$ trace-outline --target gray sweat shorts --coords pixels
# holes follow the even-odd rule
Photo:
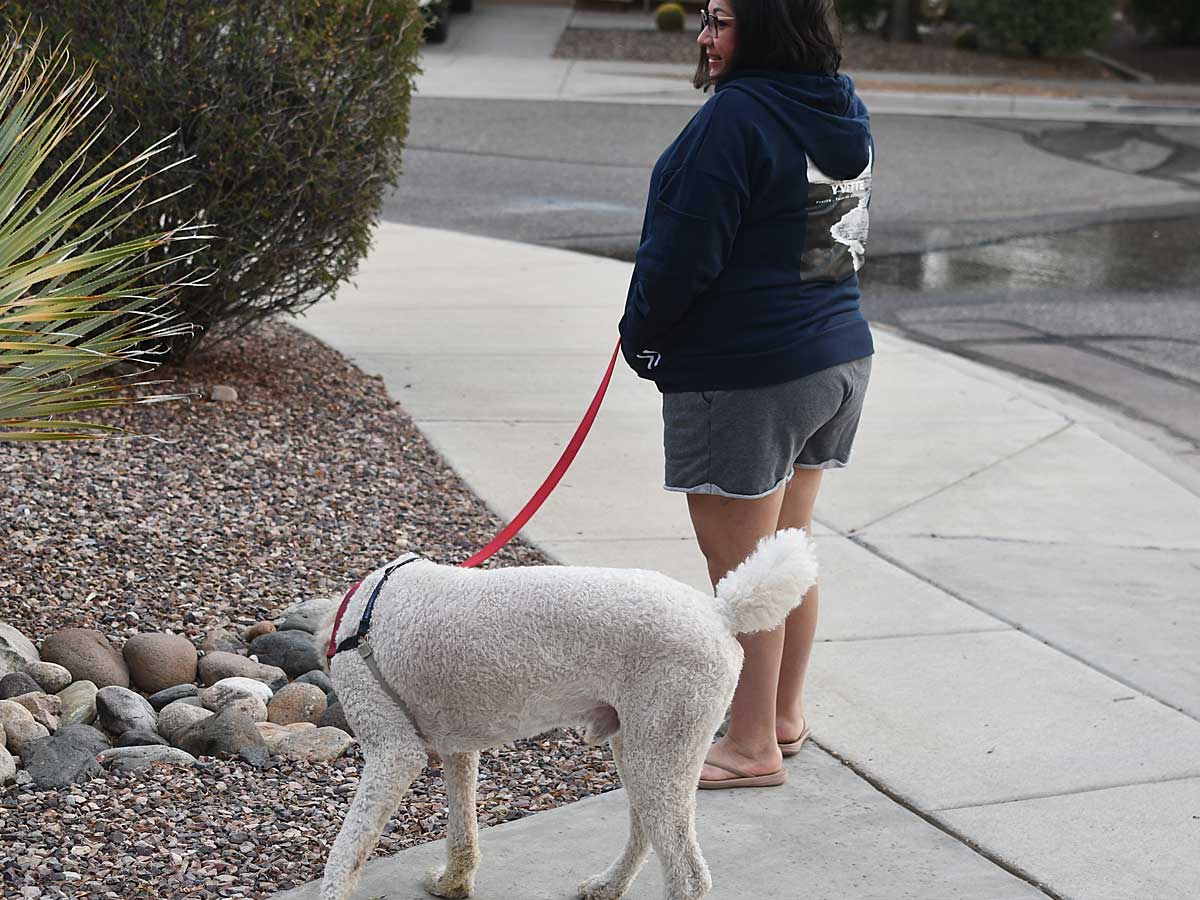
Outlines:
[[[665,484],[666,490],[752,499],[773,493],[791,478],[794,466],[811,470],[847,466],[871,370],[871,357],[864,357],[787,382],[762,388],[672,393],[663,393]]]

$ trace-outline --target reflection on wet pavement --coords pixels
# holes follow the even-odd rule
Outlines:
[[[1058,234],[1018,238],[979,246],[871,259],[863,273],[865,311],[870,319],[890,324],[916,339],[1062,387],[1156,425],[1196,449],[1200,444],[1200,218],[1098,225]]]

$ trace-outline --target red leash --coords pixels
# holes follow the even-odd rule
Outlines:
[[[554,467],[543,483],[514,519],[497,534],[485,547],[458,566],[466,568],[473,567],[487,560],[504,546],[509,543],[540,507],[559,482],[575,458],[596,417],[612,376],[621,347],[619,339],[606,372],[588,409],[567,446]]]
[[[557,485],[572,463],[584,441],[597,415],[611,379],[620,350],[619,339],[606,372],[588,409],[556,464],[543,483],[512,521],[506,526],[482,549],[458,566],[466,568],[474,567],[487,560],[513,539],[521,529],[537,511]],[[360,585],[361,580],[346,593],[337,612],[326,657],[332,658],[336,650],[336,636],[344,613],[350,600]]]

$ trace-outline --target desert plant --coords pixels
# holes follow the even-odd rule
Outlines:
[[[686,15],[682,6],[675,2],[666,2],[657,7],[655,14],[656,27],[662,31],[682,31],[686,24]]]
[[[189,160],[161,175],[168,196],[153,208],[136,211],[119,224],[115,240],[191,221],[213,228],[214,240],[192,260],[207,282],[181,298],[188,319],[200,325],[206,341],[217,341],[269,316],[295,313],[330,295],[351,276],[368,249],[385,190],[399,175],[422,25],[415,0],[283,0],[218,3],[201,0],[6,0],[5,8],[43,20],[52,41],[70,32],[77,58],[93,67],[114,108],[111,128],[93,142],[91,152],[127,158],[118,138],[139,128],[150,134],[175,132],[169,151]],[[193,346],[193,337],[180,335],[172,344],[171,359],[180,360]],[[61,148],[64,155],[75,152],[78,141]],[[183,185],[193,185],[186,196],[173,192]]]
[[[1129,0],[1127,7],[1130,17],[1139,31],[1153,30],[1161,40],[1167,43],[1191,46],[1200,45],[1200,3],[1195,0]]]
[[[7,33],[0,45],[0,441],[78,439],[123,430],[112,426],[73,419],[74,414],[103,407],[176,398],[168,396],[113,396],[125,383],[115,376],[88,378],[120,361],[153,364],[155,344],[187,335],[192,329],[178,320],[174,292],[182,283],[156,280],[184,256],[174,244],[197,233],[185,224],[139,236],[114,237],[131,219],[151,217],[155,201],[140,198],[155,158],[167,146],[165,139],[118,162],[111,151],[89,165],[85,153],[102,142],[106,122],[96,121],[103,99],[93,82],[91,70],[75,75],[67,47],[61,43],[43,53],[44,36],[24,29]],[[56,163],[46,162],[69,142],[76,148]]]
[[[955,5],[962,19],[976,25],[985,42],[1003,47],[1020,47],[1033,56],[1076,51],[1087,47],[1104,35],[1110,26],[1116,0],[958,0]]]

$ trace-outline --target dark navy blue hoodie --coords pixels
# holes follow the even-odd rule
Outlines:
[[[868,114],[849,77],[753,70],[729,75],[660,158],[652,173],[641,241],[620,330],[625,358],[640,376],[654,380],[663,392],[748,388],[781,383],[874,353],[870,329],[860,312],[858,276],[866,240],[873,153]]]

